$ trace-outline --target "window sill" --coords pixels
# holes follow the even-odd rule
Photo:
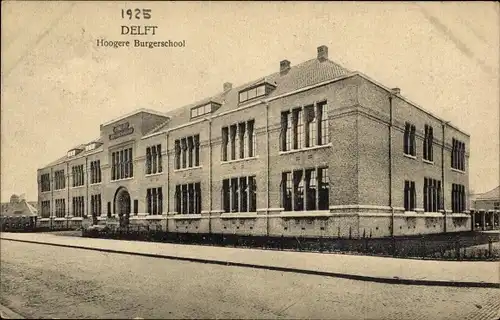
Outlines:
[[[54,192],[63,191],[66,189],[65,186],[64,188],[54,189]]]
[[[403,155],[407,158],[409,158],[415,160],[418,158],[416,156],[404,153]]]
[[[239,218],[242,219],[247,218],[251,219],[253,218],[257,218],[260,216],[256,213],[258,212],[225,212],[220,215],[220,218],[223,219]]]
[[[458,169],[452,168],[451,167],[451,171],[463,174],[467,173],[466,172]]]
[[[200,214],[176,214],[171,217],[172,219],[179,220],[197,219],[201,219],[202,217],[202,215]]]
[[[50,190],[46,191],[41,191],[41,194],[46,194],[50,192]]]
[[[431,161],[425,159],[422,159],[422,163],[423,162],[427,164],[434,165],[434,163],[435,162]]]
[[[120,182],[134,179],[134,177],[128,177],[130,178],[125,178],[121,179],[111,180],[110,182],[114,183],[115,182]]]
[[[229,164],[241,162],[246,161],[254,160],[260,158],[257,156],[252,156],[254,157],[249,157],[245,158],[232,160],[222,161],[221,164]]]
[[[184,168],[178,169],[174,169],[174,172],[180,172],[192,170],[196,169],[200,169],[204,167],[200,166],[195,166],[193,167]]]
[[[153,177],[161,175],[163,175],[163,171],[158,173],[145,174],[145,177]]]
[[[304,152],[306,151],[319,149],[328,148],[332,147],[332,143],[328,143],[328,144],[314,146],[312,147],[307,147],[299,149],[296,149],[284,151],[280,151],[279,154],[282,155],[295,153],[300,152]]]
[[[72,189],[77,189],[82,188],[86,185],[82,185],[80,186],[74,186],[70,188]]]
[[[96,183],[92,183],[88,186],[97,186],[102,185],[102,182],[98,182]]]

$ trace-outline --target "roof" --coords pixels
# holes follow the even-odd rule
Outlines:
[[[215,115],[235,109],[244,104],[239,104],[239,92],[247,88],[263,83],[269,83],[277,87],[265,98],[270,98],[305,87],[314,85],[328,80],[337,78],[351,73],[350,71],[336,63],[328,59],[322,60],[315,58],[306,61],[295,66],[291,66],[289,70],[283,74],[279,71],[267,76],[246,83],[230,90],[225,91],[173,110],[167,113],[171,120],[165,122],[153,130],[144,135],[147,136],[164,130],[167,126],[171,127],[175,127],[189,122],[191,108],[207,103],[211,101],[219,103],[223,106],[211,114]]]
[[[476,200],[499,200],[500,202],[500,186],[499,186],[495,188],[494,189],[484,193],[477,196]]]
[[[17,202],[1,203],[1,208],[0,215],[3,216],[37,216],[37,208],[33,204],[33,202],[30,203],[23,199]]]

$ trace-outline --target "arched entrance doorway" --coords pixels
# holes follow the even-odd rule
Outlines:
[[[128,191],[125,187],[121,187],[116,190],[114,201],[114,212],[118,215],[121,227],[127,226],[129,222],[129,218],[131,210],[131,202],[130,195]]]

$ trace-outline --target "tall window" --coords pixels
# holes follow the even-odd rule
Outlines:
[[[415,134],[416,130],[415,125],[411,124],[408,122],[405,123],[404,142],[404,153],[408,155],[415,156],[416,156],[416,151],[415,144],[416,146],[415,139]]]
[[[76,217],[83,217],[84,213],[85,206],[84,205],[84,197],[82,196],[72,197],[73,211],[73,216]]]
[[[146,149],[146,174],[152,174],[161,173],[162,171],[162,163],[161,144],[159,144],[154,146],[148,147]]]
[[[465,202],[466,204],[466,198],[465,187],[464,185],[456,184],[452,184],[452,196],[451,194],[452,202],[452,212],[456,213],[460,213],[465,211],[466,207]]]
[[[50,201],[48,200],[41,202],[41,217],[44,218],[49,218],[50,216]]]
[[[102,209],[101,194],[93,194],[95,195],[91,195],[91,213],[93,217],[96,217],[101,215],[102,213]]]
[[[84,170],[83,165],[77,165],[72,167],[72,172],[73,182],[72,186],[74,187],[83,186],[84,184]]]
[[[323,145],[329,143],[329,128],[328,109],[328,105],[326,101],[323,102],[318,104],[317,108],[319,125],[318,130],[318,145]]]
[[[415,210],[416,202],[416,197],[415,182],[413,181],[405,181],[404,192],[404,205],[405,211],[413,211]]]
[[[288,151],[294,149],[299,149],[311,147],[318,145],[324,145],[329,143],[329,133],[328,106],[327,101],[323,101],[323,102],[301,108],[297,108],[290,111],[283,111],[281,114],[280,151]]]
[[[65,175],[64,170],[59,170],[54,172],[54,178],[55,190],[65,189]]]
[[[192,183],[177,185],[175,193],[176,201],[175,205],[177,214],[201,214],[201,185],[198,181],[197,183]]]
[[[195,135],[175,140],[175,169],[182,169],[187,168],[198,167],[200,164],[199,157],[200,159],[200,144],[199,135]]]
[[[304,144],[304,130],[303,117],[303,113],[302,109],[294,109],[292,113],[293,127],[293,131],[294,143],[293,148],[296,149],[302,149]]]
[[[424,200],[424,204],[423,204],[425,212],[437,212],[441,207],[441,195],[440,197],[441,189],[441,181],[436,180],[428,178],[424,178],[424,186],[423,190]]]
[[[243,177],[236,177],[222,180],[222,203],[224,212],[256,212],[256,176],[245,176]]]
[[[452,139],[452,144],[451,167],[458,170],[465,171],[465,144],[457,139]]]
[[[255,138],[255,127],[254,129],[255,122],[253,119],[248,121],[235,124],[222,128],[222,140],[221,157],[222,161],[243,159],[255,156],[256,145]]]
[[[41,192],[51,191],[50,190],[50,174],[48,173],[44,174],[42,174],[40,178],[41,180]]]
[[[96,160],[91,162],[91,184],[99,183],[102,181],[101,172],[100,160]]]
[[[60,218],[64,218],[66,214],[65,201],[65,199],[56,199],[55,202],[55,213],[56,217]]]
[[[132,148],[127,148],[121,150],[112,152],[112,171],[111,169],[112,176],[112,180],[117,180],[129,178],[133,177],[133,161]]]
[[[283,206],[285,211],[294,211],[329,210],[329,183],[328,168],[308,168],[310,169],[295,170],[291,172],[284,172],[282,175],[282,180],[281,185]]]
[[[161,215],[163,212],[163,194],[162,189],[163,188],[160,187],[156,188],[151,188],[147,189],[146,201],[147,203],[147,213],[150,215]]]
[[[314,105],[311,105],[304,108],[305,118],[305,135],[306,147],[310,147],[316,145],[317,135],[317,129],[316,118],[315,114]]]
[[[423,157],[424,159],[429,161],[433,161],[433,129],[430,125],[425,125],[425,135],[423,143]]]

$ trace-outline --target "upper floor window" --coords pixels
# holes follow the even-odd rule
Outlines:
[[[425,135],[423,143],[423,159],[430,161],[433,161],[433,129],[430,125],[425,125]]]
[[[254,119],[249,121],[231,125],[231,126],[222,128],[222,144],[221,155],[222,161],[250,158],[255,156],[256,144],[255,123]]]
[[[267,82],[247,89],[245,89],[239,92],[239,103],[241,103],[269,94],[275,87],[275,86]]]
[[[188,168],[196,167],[200,166],[200,142],[199,135],[196,135],[187,137],[175,140],[175,169]]]
[[[465,143],[453,138],[452,143],[451,165],[451,167],[458,170],[465,171]]]
[[[282,204],[285,211],[294,211],[327,210],[329,209],[329,183],[328,168],[309,168],[307,169],[295,170],[291,172],[283,172],[281,184],[282,198]]]
[[[237,177],[223,180],[222,187],[222,200],[224,212],[256,212],[256,176],[249,176],[247,177]]]
[[[162,171],[162,163],[161,144],[157,144],[159,145],[148,147],[147,146],[146,153],[146,174],[150,174],[161,173]]]
[[[85,151],[90,151],[95,149],[96,147],[96,143],[90,143],[92,144],[88,144],[85,148]]]
[[[328,109],[328,105],[326,101],[312,105],[305,106],[304,108],[297,108],[290,111],[283,111],[281,115],[281,125],[280,142],[282,151],[287,151],[295,149],[300,149],[329,143],[329,132]]]
[[[41,178],[41,192],[51,191],[50,180],[50,174],[48,173],[44,174],[42,174],[40,180]]]
[[[84,185],[84,170],[83,165],[77,165],[72,167],[72,173],[73,183],[72,185],[73,187],[82,186]]]
[[[101,172],[100,160],[94,160],[96,161],[91,161],[91,179],[90,184],[99,183],[102,181]]]
[[[65,189],[65,175],[64,170],[59,170],[54,172],[54,181],[55,187],[54,185],[55,190]]]
[[[415,138],[415,134],[416,130],[415,125],[411,124],[408,122],[405,123],[404,142],[404,153],[408,155],[415,156],[416,156],[416,150],[415,145],[416,147]]]
[[[147,213],[150,215],[161,215],[163,212],[163,195],[162,188],[160,187],[158,188],[148,188],[147,191],[146,199],[147,205]]]
[[[129,178],[133,177],[133,159],[132,148],[127,148],[121,150],[112,152],[111,157],[111,161],[112,165],[111,170],[111,180],[117,180],[122,179]]]

